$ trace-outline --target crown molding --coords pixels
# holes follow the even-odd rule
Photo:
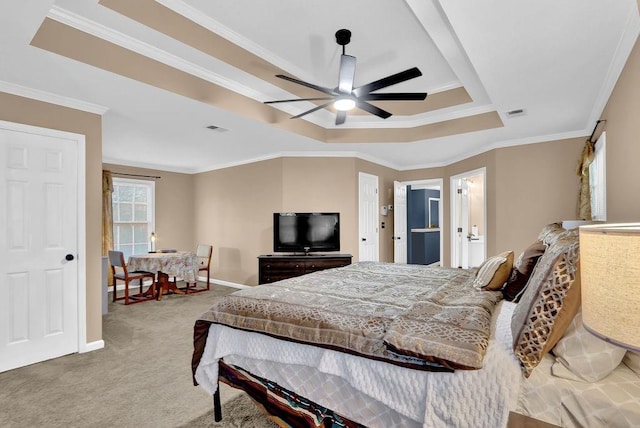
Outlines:
[[[591,131],[586,129],[564,133],[550,134],[543,136],[509,140],[494,143],[476,150],[471,151],[459,156],[454,156],[443,161],[430,163],[401,166],[377,157],[355,151],[334,151],[326,152],[322,151],[302,152],[288,151],[250,158],[239,161],[225,163],[192,169],[184,168],[167,168],[167,166],[133,161],[127,161],[111,158],[102,158],[104,163],[189,174],[196,174],[241,166],[264,161],[289,157],[303,158],[307,157],[330,158],[355,158],[370,162],[399,171],[406,171],[445,167],[492,150],[508,147],[557,141],[588,136]]]
[[[594,103],[593,107],[587,127],[595,123],[600,117],[613,91],[619,77],[633,48],[640,33],[640,17],[638,13],[638,6],[635,4],[631,4],[625,27],[614,54],[605,78]]]
[[[461,155],[452,157],[442,162],[435,164],[419,164],[403,167],[398,170],[403,171],[440,167],[445,167],[453,164],[487,152],[496,149],[505,148],[522,145],[543,143],[547,142],[556,141],[589,136],[591,131],[584,129],[583,130],[539,136],[508,140],[497,142],[483,147],[479,149],[467,152]]]
[[[259,162],[290,157],[303,158],[307,157],[342,158],[356,158],[367,161],[399,171],[402,170],[400,166],[369,155],[357,152],[281,152],[247,159],[241,161],[224,163],[210,166],[192,169],[188,168],[168,168],[164,165],[117,159],[103,156],[102,163],[134,167],[188,174],[197,174],[229,168],[252,164]]]
[[[23,97],[28,98],[78,110],[100,115],[104,115],[110,108],[104,106],[44,91],[19,85],[14,83],[4,81],[0,81],[0,91]]]
[[[260,99],[265,97],[262,93],[207,69],[147,43],[88,19],[58,6],[54,5],[51,9],[47,17],[61,23],[109,42],[187,73],[253,99]]]
[[[372,156],[357,152],[350,151],[348,152],[337,152],[333,151],[329,152],[281,152],[263,156],[256,157],[236,162],[232,162],[198,169],[191,173],[200,173],[234,167],[270,160],[291,157],[302,158],[309,157],[332,158],[356,158],[371,162],[376,164],[397,170],[399,170],[399,166],[397,165]]]
[[[177,173],[189,174],[193,174],[199,172],[188,168],[173,167],[169,167],[165,165],[150,163],[118,159],[110,157],[104,157],[103,155],[102,162],[104,164],[110,164],[124,166],[141,168],[162,171]]]

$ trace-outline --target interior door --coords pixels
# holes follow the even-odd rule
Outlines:
[[[359,261],[379,261],[378,232],[378,177],[374,175],[359,172]]]
[[[407,238],[407,185],[396,181],[394,183],[394,230],[393,234],[394,246],[394,263],[407,263],[407,247],[408,243]]]
[[[78,351],[78,266],[76,260],[78,249],[78,141],[0,127],[0,200],[3,206],[0,213],[0,372]]]
[[[457,177],[451,179],[452,223],[452,258],[451,267],[468,268],[468,242],[467,238],[468,232],[468,193],[465,179]]]

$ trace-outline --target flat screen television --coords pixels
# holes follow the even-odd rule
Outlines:
[[[340,244],[339,213],[273,213],[274,252],[290,252],[299,253],[340,251]]]

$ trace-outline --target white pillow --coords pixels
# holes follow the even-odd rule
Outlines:
[[[588,332],[583,325],[581,311],[579,311],[553,350],[556,360],[552,367],[552,374],[557,377],[586,382],[595,382],[609,375],[622,361],[627,351],[623,348],[610,344]]]
[[[476,273],[476,276],[473,282],[473,286],[478,289],[494,291],[495,290],[500,290],[508,279],[511,273],[514,255],[513,251],[507,251],[495,256],[490,257],[483,262]]]
[[[633,351],[628,351],[625,356],[622,362],[626,365],[633,371],[638,375],[640,376],[640,353],[632,352]]]

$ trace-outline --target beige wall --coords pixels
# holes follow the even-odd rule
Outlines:
[[[195,250],[194,223],[195,216],[193,212],[194,200],[194,184],[195,176],[191,174],[184,174],[143,168],[139,168],[108,164],[103,164],[103,169],[111,171],[117,178],[119,173],[144,175],[161,178],[157,179],[149,179],[155,182],[155,203],[156,207],[155,230],[157,237],[156,247],[159,249],[163,248],[188,249]],[[122,178],[137,178],[133,177],[122,176]]]
[[[101,247],[101,170],[102,140],[101,117],[97,115],[0,92],[0,120],[75,133],[85,135],[86,151],[85,161],[86,171],[86,254],[79,255],[86,258],[86,293],[87,343],[98,341],[102,339],[102,324]]]
[[[607,221],[616,222],[640,221],[640,169],[637,164],[640,157],[640,41],[637,42],[619,79],[610,98],[601,118],[607,120],[605,128],[607,136],[606,151],[607,191]]]
[[[282,158],[198,174],[194,177],[195,193],[194,215],[194,234],[196,240],[214,244],[214,254],[212,266],[215,279],[251,285],[257,284],[257,255],[273,253],[273,235],[272,222],[274,212],[301,211],[341,212],[341,253],[350,253],[357,257],[357,200],[357,181],[356,160],[352,158]]]
[[[279,211],[286,212],[340,212],[341,253],[348,253],[357,257],[358,203],[357,187],[353,187],[353,179],[355,172],[354,158],[284,158],[282,164],[282,205]]]
[[[495,207],[493,216],[494,224],[492,238],[494,242],[494,252],[489,255],[508,250],[514,250],[517,256],[522,250],[536,239],[538,233],[545,224],[575,218],[577,213],[577,197],[579,186],[579,180],[575,170],[586,138],[577,138],[566,140],[504,148],[496,151]]]
[[[273,252],[272,235],[272,213],[282,211],[283,201],[283,158],[197,174],[194,178],[195,189],[194,220],[194,236],[197,241],[213,244],[212,276],[221,280],[250,285],[257,284],[257,255]]]

